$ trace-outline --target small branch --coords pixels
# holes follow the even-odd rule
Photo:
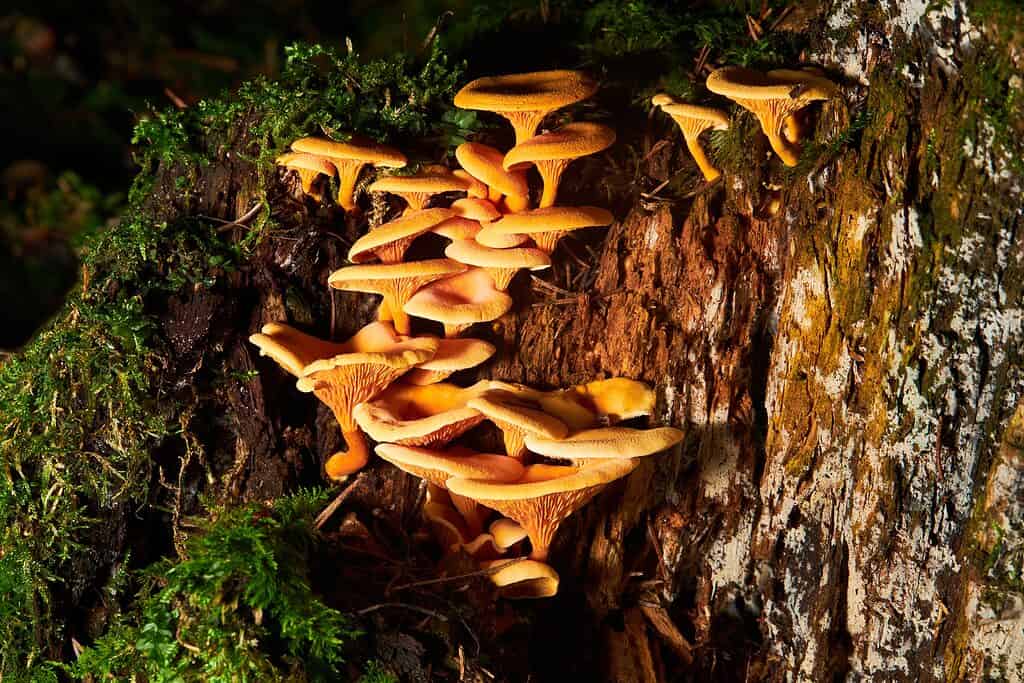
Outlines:
[[[357,484],[361,482],[364,473],[360,473],[334,498],[328,506],[317,515],[315,522],[315,527],[320,530],[338,508],[355,489]]]
[[[448,621],[447,617],[431,610],[410,604],[397,602],[390,602],[373,605],[356,612],[358,615],[362,616],[384,608],[400,608],[421,613],[444,622]]]
[[[409,588],[448,583],[470,578],[489,576],[515,563],[522,562],[528,558],[516,558],[516,559],[498,566],[464,574],[448,577],[444,577],[404,584],[392,588],[391,591],[395,592]]]

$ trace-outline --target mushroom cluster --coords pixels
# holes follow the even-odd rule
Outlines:
[[[330,288],[380,295],[378,319],[341,344],[317,339],[279,322],[266,325],[249,340],[296,378],[299,390],[313,393],[333,411],[349,449],[327,458],[326,476],[337,481],[365,466],[370,455],[366,435],[376,441],[378,456],[426,482],[428,494],[423,511],[448,549],[462,549],[491,571],[491,578],[509,597],[543,597],[557,592],[558,574],[544,562],[559,524],[613,481],[628,475],[643,457],[663,451],[679,441],[683,434],[672,428],[638,429],[612,425],[652,413],[655,395],[646,384],[618,377],[560,390],[546,391],[486,379],[466,388],[444,381],[450,374],[483,364],[496,350],[490,343],[462,335],[475,324],[496,320],[514,306],[507,290],[518,271],[547,269],[559,238],[576,229],[610,224],[613,216],[602,208],[555,205],[561,176],[572,160],[604,150],[614,142],[615,132],[600,124],[578,121],[538,135],[537,130],[547,114],[593,95],[597,84],[576,71],[550,71],[477,79],[456,94],[455,106],[493,112],[508,118],[515,130],[516,144],[507,152],[474,141],[461,144],[455,154],[459,167],[429,166],[412,175],[380,175],[366,190],[403,200],[399,216],[371,229],[351,246],[348,265],[328,275]],[[279,165],[297,172],[304,192],[320,201],[322,178],[338,178],[337,204],[347,212],[358,211],[354,195],[360,172],[366,165],[393,169],[407,164],[401,151],[354,137],[345,142],[303,137],[278,159]],[[505,453],[477,453],[452,442],[483,422],[490,422],[502,432]],[[412,243],[429,232],[449,239],[442,256],[405,261]],[[440,325],[443,338],[412,327],[414,318]],[[532,200],[528,169],[534,166],[542,184],[536,203]],[[529,557],[509,557],[528,542]]]
[[[756,116],[773,150],[788,167],[798,164],[803,125],[799,116],[811,102],[826,100],[835,95],[836,87],[820,70],[810,67],[794,70],[775,70],[765,73],[741,67],[730,66],[718,69],[708,76],[706,86],[711,92],[729,98]],[[729,124],[728,115],[717,109],[678,102],[668,94],[657,94],[652,99],[652,104],[671,116],[681,128],[687,147],[704,176],[710,182],[721,174],[710,162],[699,143],[699,136],[706,130],[725,130]]]

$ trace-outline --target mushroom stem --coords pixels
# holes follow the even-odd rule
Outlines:
[[[707,181],[710,182],[715,180],[721,175],[719,170],[711,163],[700,143],[698,135],[684,135],[684,139],[690,153],[696,163]]]
[[[566,159],[557,159],[555,160],[538,161],[534,163],[540,174],[543,181],[543,192],[539,204],[539,208],[546,208],[554,205],[556,199],[561,176],[568,164],[570,160]]]
[[[336,163],[338,169],[339,179],[338,202],[346,212],[351,211],[357,208],[354,199],[355,188],[363,163],[350,162],[348,163]]]
[[[378,307],[377,316],[377,321],[390,321],[394,319],[391,313],[391,309],[386,300],[382,300]]]
[[[529,556],[529,559],[544,562],[546,562],[549,554],[549,547],[546,545],[542,546],[534,546]],[[533,544],[533,539],[531,539],[531,544]]]
[[[788,142],[796,144],[801,140],[803,127],[798,116],[798,112],[794,112],[785,118],[783,126],[783,136]]]
[[[333,480],[338,480],[361,469],[369,461],[369,450],[364,436],[360,430],[343,431],[343,435],[348,446],[348,452],[337,452],[330,456],[325,464],[326,475]]]
[[[300,179],[301,188],[305,194],[312,196],[317,199],[319,199],[319,193],[314,193],[312,187],[319,173],[318,171],[305,169],[297,169],[297,172]]]
[[[482,532],[483,526],[482,511],[474,500],[455,494],[449,493],[452,504],[459,512],[465,521],[470,535],[475,538]]]
[[[396,332],[401,335],[411,335],[411,326],[410,319],[408,315],[401,306],[389,304],[388,308],[392,317]]]
[[[515,132],[515,142],[517,145],[534,137],[537,129],[541,122],[549,112],[545,111],[505,111],[498,113],[508,120],[512,126]]]
[[[763,128],[765,129],[770,145],[786,166],[792,167],[798,165],[800,149],[799,146],[791,143],[785,139],[779,130],[780,126],[772,126],[764,125]]]

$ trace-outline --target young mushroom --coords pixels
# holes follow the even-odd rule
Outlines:
[[[291,152],[280,155],[276,160],[277,165],[283,166],[287,169],[296,171],[299,177],[302,189],[305,194],[313,197],[319,201],[322,197],[320,192],[313,191],[313,184],[321,174],[333,178],[337,175],[337,168],[329,161],[313,154]]]
[[[553,252],[558,240],[570,232],[583,228],[608,225],[614,220],[612,214],[604,209],[593,207],[575,207],[554,206],[505,215],[502,219],[488,225],[475,238],[482,243],[489,239],[491,234],[504,235],[525,235],[531,237],[539,248],[549,254]]]
[[[376,447],[377,454],[400,469],[442,489],[447,489],[446,482],[452,478],[463,478],[477,481],[500,482],[511,482],[520,479],[524,473],[524,469],[520,463],[502,455],[473,453],[463,454],[384,443]],[[452,503],[463,517],[472,536],[479,534],[482,527],[482,516],[475,501],[448,490]]]
[[[453,373],[480,365],[494,354],[496,350],[492,344],[482,340],[469,338],[438,339],[439,345],[437,353],[427,362],[418,366],[403,377],[403,381],[410,384],[423,385],[432,384],[443,380]]]
[[[409,211],[417,211],[422,209],[433,196],[449,192],[467,192],[471,187],[471,182],[440,168],[436,168],[410,176],[387,176],[379,178],[367,188],[371,192],[385,192],[396,195],[405,200]]]
[[[553,111],[590,97],[597,89],[597,83],[581,72],[568,70],[554,70],[538,72],[481,78],[469,83],[454,96],[455,107],[493,112],[503,116],[511,123],[515,131],[516,145],[532,138],[543,119]]]
[[[491,571],[489,577],[493,584],[499,588],[501,596],[510,599],[528,599],[552,597],[557,594],[559,583],[559,574],[549,565],[540,561],[521,558],[495,560],[481,563],[481,568]]]
[[[729,98],[756,115],[773,149],[786,166],[796,166],[799,160],[799,147],[785,139],[783,130],[789,117],[812,102],[829,99],[835,93],[835,86],[830,81],[808,74],[800,83],[782,79],[773,79],[757,71],[739,67],[725,67],[715,71],[707,77],[706,87],[711,91]]]
[[[525,437],[531,433],[557,439],[566,437],[569,430],[565,423],[552,415],[531,406],[529,390],[515,392],[502,388],[484,394],[469,401],[467,405],[479,411],[502,431],[506,451],[507,455],[521,461],[525,460],[528,452],[525,443]]]
[[[390,147],[359,137],[354,137],[347,142],[338,142],[321,138],[307,137],[294,141],[291,146],[293,151],[324,157],[336,167],[339,179],[338,203],[347,211],[355,210],[354,191],[359,175],[363,167],[369,164],[379,167],[396,168],[404,167],[407,162],[405,155]]]
[[[408,299],[404,307],[405,314],[442,323],[447,338],[456,337],[473,324],[495,320],[503,315],[512,307],[513,301],[506,293],[496,289],[489,275],[481,268],[470,268],[462,273],[433,283],[420,289]]]
[[[699,138],[705,130],[726,130],[729,125],[729,118],[725,113],[717,109],[676,102],[666,95],[657,95],[651,101],[658,106],[676,122],[682,131],[685,143],[691,155],[707,181],[711,182],[722,174],[710,161],[700,143]]]
[[[411,446],[443,446],[483,421],[484,417],[478,410],[468,407],[467,402],[489,389],[489,382],[482,381],[468,388],[442,383],[427,385],[410,385],[396,382],[379,394],[374,399],[357,405],[353,411],[353,416],[360,428],[376,441]]]
[[[631,473],[637,465],[637,461],[629,459],[614,459],[578,467],[532,465],[526,468],[523,477],[514,483],[505,484],[466,478],[453,478],[446,482],[449,492],[468,498],[497,511],[519,523],[528,533],[532,547],[529,559],[546,561],[552,540],[561,522],[584,505],[608,484]]]
[[[354,242],[348,254],[349,260],[354,263],[363,263],[371,261],[375,258],[386,264],[393,264],[401,262],[407,249],[417,237],[433,229],[443,222],[455,216],[455,212],[446,208],[432,208],[406,214],[394,220],[372,229]]]
[[[445,250],[445,256],[465,264],[482,268],[490,275],[496,288],[502,291],[506,291],[512,279],[520,269],[540,270],[551,267],[551,259],[544,251],[534,248],[516,248],[498,249],[485,246],[474,240],[469,239],[451,242]]]
[[[771,80],[799,85],[815,79],[824,90],[835,90],[835,85],[825,77],[825,72],[819,68],[812,66],[805,66],[798,69],[780,69],[768,71],[765,75]],[[786,117],[782,130],[784,138],[791,143],[798,144],[803,136],[803,125],[800,118],[802,111],[798,111]]]
[[[383,298],[383,306],[394,319],[395,327],[400,334],[407,335],[411,332],[410,322],[403,308],[413,295],[425,285],[439,279],[464,272],[467,267],[451,259],[431,259],[429,260],[390,264],[375,264],[348,266],[333,272],[328,279],[329,286],[335,289],[380,294]]]
[[[509,210],[520,211],[529,207],[529,187],[524,173],[520,170],[510,171],[503,166],[504,156],[500,150],[480,143],[466,142],[456,148],[456,157],[460,165],[475,178],[487,185],[489,189],[488,199],[496,204],[504,195]]]
[[[614,130],[601,124],[586,122],[575,122],[518,144],[505,155],[502,164],[506,170],[520,170],[532,164],[536,167],[543,181],[543,192],[539,204],[541,208],[553,206],[556,198],[561,176],[570,163],[576,159],[603,151],[614,143],[616,136]]]
[[[261,332],[250,336],[249,341],[259,349],[261,355],[269,356],[283,368],[296,377],[300,376],[304,367],[313,361],[353,350],[352,340],[345,344],[329,342],[304,333],[283,323],[268,323],[262,327]],[[382,335],[391,327],[381,322]],[[358,334],[363,334],[366,328]]]

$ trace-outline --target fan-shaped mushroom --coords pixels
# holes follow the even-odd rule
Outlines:
[[[615,219],[607,210],[595,207],[575,207],[553,206],[505,215],[499,220],[487,225],[476,237],[477,241],[487,245],[492,234],[501,235],[526,235],[532,238],[539,248],[550,254],[554,249],[559,239],[569,232],[583,228],[608,225]]]
[[[630,459],[614,459],[579,467],[532,465],[527,467],[522,478],[514,483],[505,484],[462,478],[449,479],[446,483],[449,492],[469,498],[518,522],[528,533],[533,548],[529,559],[546,561],[550,545],[561,522],[585,504],[610,482],[628,475],[637,465],[637,461]]]
[[[721,175],[720,171],[711,163],[700,143],[699,137],[705,130],[726,130],[729,125],[728,115],[717,109],[676,102],[667,96],[660,95],[652,98],[652,102],[661,102],[660,106],[665,113],[669,114],[682,130],[685,143],[691,155],[707,181],[713,181]]]
[[[409,176],[392,175],[379,178],[367,188],[371,192],[385,192],[399,196],[406,201],[408,209],[412,211],[419,211],[434,195],[458,191],[467,192],[473,184],[468,180],[460,177],[446,170],[436,169],[432,171]]]
[[[538,434],[553,438],[564,438],[568,433],[568,427],[559,419],[533,406],[530,400],[531,394],[527,391],[510,391],[504,388],[490,391],[469,401],[467,405],[479,411],[502,431],[507,455],[518,460],[524,460],[528,452],[523,439],[528,434]]]
[[[525,437],[526,447],[531,451],[547,457],[565,459],[581,465],[592,461],[619,458],[637,458],[651,455],[668,449],[681,441],[684,435],[679,429],[665,427],[643,430],[618,427],[607,427],[582,431],[562,439],[552,439],[541,435],[529,434]]]
[[[612,145],[616,137],[614,130],[601,124],[586,122],[574,122],[550,132],[529,139],[515,146],[503,157],[503,167],[508,170],[516,170],[528,167],[531,163],[536,167],[543,181],[543,191],[539,206],[542,208],[554,205],[562,173],[572,161],[581,157],[597,153]]]
[[[404,308],[406,314],[442,323],[447,337],[454,337],[473,324],[497,319],[509,310],[513,303],[511,297],[495,288],[490,276],[481,268],[470,268],[463,273],[433,283],[421,289],[409,298]]]
[[[291,152],[280,155],[276,160],[276,164],[283,166],[290,170],[295,170],[298,174],[303,192],[318,200],[322,199],[320,193],[313,190],[313,184],[321,174],[334,178],[337,174],[336,167],[329,161],[313,154]]]
[[[352,246],[348,254],[349,260],[355,263],[364,263],[377,258],[383,263],[392,264],[401,262],[407,249],[417,237],[429,231],[456,214],[453,210],[445,208],[432,208],[406,214],[394,220],[374,228],[357,240]]]
[[[513,278],[520,269],[540,270],[550,267],[551,261],[547,253],[539,249],[531,248],[517,248],[497,249],[485,246],[474,240],[453,241],[445,250],[446,256],[462,263],[483,268],[491,277],[497,289],[505,291]]]
[[[486,184],[489,189],[489,199],[493,202],[498,202],[505,195],[509,209],[514,211],[523,210],[529,207],[529,187],[524,173],[520,170],[510,171],[503,167],[504,156],[500,150],[480,143],[465,142],[456,149],[456,157],[461,166],[475,178]]]
[[[496,349],[491,343],[482,340],[469,338],[460,338],[450,339],[439,339],[439,347],[437,352],[431,360],[410,371],[403,379],[406,383],[421,385],[431,384],[441,381],[453,373],[480,365],[494,354]]]
[[[360,172],[365,165],[370,164],[380,167],[399,168],[405,166],[407,162],[405,155],[393,148],[379,144],[364,138],[355,136],[347,142],[338,142],[321,138],[308,137],[297,140],[291,144],[292,151],[306,153],[326,158],[337,168],[339,179],[338,203],[347,211],[355,209],[354,191]]]
[[[410,298],[425,285],[435,280],[466,271],[466,266],[450,259],[432,259],[421,261],[391,264],[374,264],[350,266],[334,271],[328,278],[329,286],[336,289],[380,294],[383,298],[383,304],[394,318],[395,326],[400,334],[410,334],[410,324],[403,307]]]
[[[420,386],[395,382],[371,400],[357,405],[352,415],[360,427],[376,441],[412,446],[442,446],[486,419],[480,412],[467,406],[468,401],[489,390],[490,382],[482,381],[468,388],[442,383]]]
[[[456,94],[454,101],[455,107],[494,112],[508,119],[515,130],[517,145],[532,137],[542,120],[551,112],[589,97],[597,90],[597,84],[583,73],[569,70],[546,71],[481,78],[469,83]]]

